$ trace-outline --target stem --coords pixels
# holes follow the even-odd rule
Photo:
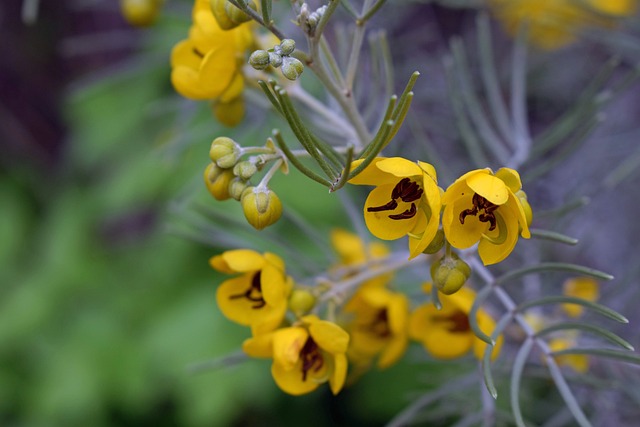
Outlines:
[[[267,188],[267,186],[270,180],[275,174],[282,165],[284,161],[281,157],[279,159],[275,161],[271,167],[263,177],[257,187],[258,189]]]

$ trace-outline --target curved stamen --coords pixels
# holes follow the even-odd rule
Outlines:
[[[417,209],[415,203],[411,203],[411,207],[403,212],[399,214],[389,215],[389,218],[392,219],[396,220],[409,219],[415,216],[417,212]]]

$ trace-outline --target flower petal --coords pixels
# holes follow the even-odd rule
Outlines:
[[[300,353],[308,338],[309,334],[305,328],[299,327],[291,327],[278,330],[274,333],[273,340],[273,355],[274,363],[280,366],[284,370],[293,370],[300,357]]]
[[[486,233],[488,237],[483,237],[478,246],[478,253],[485,266],[495,264],[503,260],[513,251],[518,239],[519,225],[518,220],[508,208],[501,208],[494,212],[499,224],[493,231]],[[506,225],[506,233],[503,243],[497,244],[493,243],[489,238],[495,237],[499,234],[504,235],[505,231],[500,228]]]
[[[245,272],[256,271],[262,269],[265,261],[262,255],[255,251],[247,249],[238,249],[223,252],[222,257],[230,269],[236,272]]]
[[[388,184],[393,182],[397,182],[397,177],[385,173],[378,169],[377,164],[386,158],[379,157],[374,159],[365,169],[348,182],[355,185],[379,185]],[[359,159],[352,162],[351,166],[351,170],[356,169],[365,159]]]
[[[461,212],[472,207],[473,192],[469,191],[465,191],[463,196],[458,198],[451,204],[445,205],[442,222],[444,232],[447,239],[452,246],[459,249],[464,249],[472,246],[478,242],[489,226],[489,222],[480,222],[478,216],[468,215],[465,217],[464,224],[461,223],[459,218]]]
[[[473,191],[486,199],[490,202],[496,205],[501,205],[507,202],[509,195],[508,187],[506,185],[501,179],[489,174],[475,174],[466,179],[466,183]]]
[[[333,371],[331,375],[329,380],[331,391],[335,395],[341,390],[344,384],[346,378],[347,370],[347,357],[343,354],[338,354],[334,356]]]
[[[519,173],[515,170],[510,168],[500,168],[495,174],[496,177],[502,180],[513,193],[515,193],[521,189],[522,185]]]
[[[392,158],[387,158],[379,161],[376,165],[379,170],[388,174],[398,177],[403,178],[403,177],[420,176],[424,173],[418,164],[404,158],[398,157],[394,157]]]
[[[377,187],[371,191],[365,202],[364,209],[364,214],[365,222],[370,232],[375,236],[384,240],[394,240],[403,237],[413,229],[417,221],[417,214],[411,218],[398,220],[389,218],[389,215],[398,214],[409,208],[410,204],[400,201],[397,207],[393,210],[374,212],[368,212],[368,208],[382,206],[390,202],[392,192],[397,182],[383,185]]]
[[[274,361],[271,370],[274,380],[280,389],[289,394],[294,395],[300,395],[308,393],[316,389],[320,384],[308,379],[305,381],[302,380],[302,361],[299,361],[293,369],[286,369]]]
[[[346,353],[349,341],[349,335],[340,327],[334,323],[322,320],[315,320],[309,323],[309,332],[314,341],[317,343],[320,348],[334,355],[342,353]]]
[[[273,354],[273,333],[264,334],[255,336],[244,341],[242,345],[243,351],[248,355],[252,357],[265,358],[271,358]]]

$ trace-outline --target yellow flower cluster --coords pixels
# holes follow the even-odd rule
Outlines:
[[[508,33],[514,35],[522,25],[527,25],[529,38],[534,44],[544,49],[555,49],[560,48],[576,40],[579,33],[591,27],[600,27],[613,25],[621,18],[633,15],[637,9],[637,0],[488,0],[492,12],[502,23]]]
[[[229,250],[211,258],[210,265],[219,272],[235,276],[222,282],[217,290],[216,299],[222,313],[230,320],[251,328],[252,336],[244,342],[242,348],[248,356],[272,359],[272,375],[278,387],[287,393],[297,395],[309,393],[327,381],[334,395],[342,389],[350,370],[353,380],[375,363],[380,370],[391,366],[403,356],[411,339],[421,343],[430,355],[439,359],[451,359],[461,357],[472,351],[477,357],[481,358],[486,344],[475,337],[470,325],[469,313],[476,294],[471,289],[465,289],[452,296],[441,298],[442,309],[438,310],[432,303],[423,304],[411,312],[410,301],[403,293],[392,290],[389,286],[394,274],[382,272],[369,280],[363,280],[350,298],[337,311],[333,308],[327,320],[318,317],[320,295],[332,288],[320,287],[311,291],[297,284],[286,273],[284,261],[276,255],[268,252],[262,254],[248,249]],[[390,255],[387,247],[379,242],[365,244],[358,236],[343,230],[333,230],[331,240],[340,261],[327,274],[336,283],[351,279],[356,275],[378,268]],[[481,308],[476,319],[480,328],[491,334],[496,322]],[[494,357],[500,350],[501,336],[494,348]],[[430,284],[424,284],[423,289],[430,294]]]
[[[242,95],[245,83],[242,68],[247,51],[255,43],[250,24],[246,23],[230,29],[223,29],[214,15],[209,0],[196,0],[192,12],[193,23],[189,31],[189,37],[175,45],[171,55],[171,81],[176,91],[186,98],[197,100],[211,100],[214,114],[219,121],[228,126],[236,126],[244,117],[244,102]]]
[[[410,259],[426,250],[436,236],[440,222],[440,212],[442,207],[442,227],[447,243],[458,249],[466,249],[477,243],[480,257],[485,265],[495,264],[505,259],[513,251],[519,235],[525,238],[530,238],[529,225],[532,218],[531,209],[523,191],[519,174],[513,169],[503,168],[494,173],[489,169],[480,169],[469,172],[459,178],[444,191],[438,187],[436,172],[432,165],[422,162],[415,163],[403,158],[376,158],[364,171],[351,180],[351,184],[376,186],[366,200],[364,208],[365,222],[372,234],[384,240],[393,240],[405,236],[409,238]],[[360,162],[354,162],[356,168]]]

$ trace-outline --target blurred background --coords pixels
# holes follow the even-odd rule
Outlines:
[[[334,399],[326,389],[297,399],[278,391],[269,374],[269,361],[251,361],[195,374],[189,366],[237,352],[248,331],[224,319],[215,305],[215,289],[221,278],[207,266],[208,257],[227,248],[225,235],[203,239],[181,228],[186,205],[194,200],[213,206],[200,180],[212,138],[228,130],[211,120],[207,105],[180,98],[171,88],[169,61],[171,47],[186,36],[192,3],[169,0],[153,29],[134,29],[123,19],[116,1],[86,0],[42,1],[34,15],[21,0],[2,0],[0,14],[0,426],[152,425],[156,426],[281,425],[379,425],[389,420],[418,394],[458,367],[454,364],[443,366],[423,359],[417,376],[415,356],[386,371],[372,373]],[[603,293],[605,302],[637,322],[640,225],[637,218],[640,108],[638,85],[628,86],[603,109],[603,124],[571,155],[525,184],[533,209],[551,210],[586,195],[592,202],[551,225],[582,240],[579,247],[561,251],[552,247],[544,258],[584,264],[613,273],[617,279]],[[408,76],[416,67],[423,73],[413,114],[435,124],[428,134],[444,165],[445,182],[451,182],[469,163],[462,153],[455,128],[437,124],[453,122],[442,60],[452,36],[473,40],[476,10],[431,2],[404,3],[397,9],[387,5],[385,26],[398,43],[393,53],[398,76]],[[616,82],[637,64],[636,22],[613,43],[586,43],[557,52],[532,53],[528,101],[534,134],[570,107],[600,65],[615,54],[621,58],[620,72],[611,78]],[[284,179],[274,186],[287,205],[324,232],[344,220],[339,201],[315,186],[304,198]],[[262,141],[268,133],[258,107],[250,107],[247,119],[235,133],[246,140]],[[495,26],[497,61],[509,61],[509,39]],[[621,425],[634,414],[633,409],[621,410],[618,396],[608,409],[621,415]],[[621,334],[638,348],[640,331],[634,326]],[[453,419],[444,416],[437,425],[450,425]]]

